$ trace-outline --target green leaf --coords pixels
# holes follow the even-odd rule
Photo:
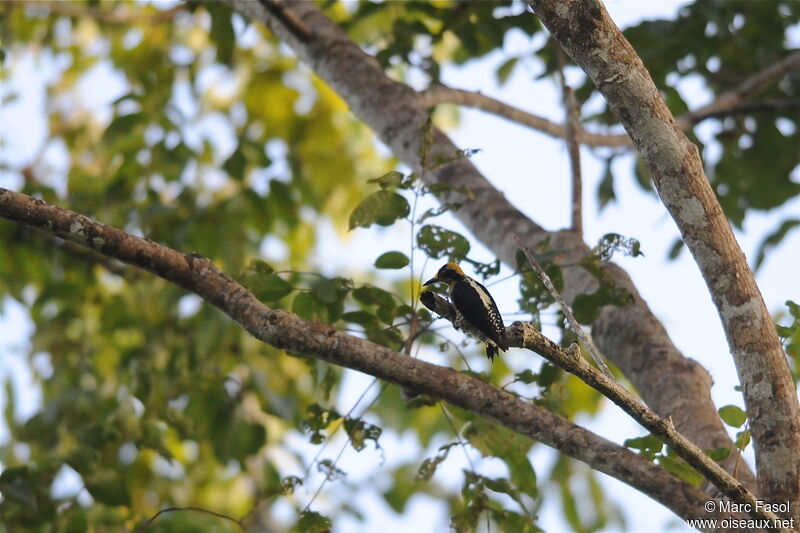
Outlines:
[[[800,356],[800,342],[793,342],[786,345],[785,350],[787,354],[791,357],[796,357]]]
[[[537,385],[546,389],[559,380],[562,374],[562,370],[557,366],[547,362],[542,365],[538,376]]]
[[[298,521],[290,530],[294,533],[323,533],[331,531],[332,523],[328,517],[316,512],[307,510],[302,512]]]
[[[796,319],[800,320],[800,305],[791,300],[787,300],[785,303],[788,309],[791,316]]]
[[[244,181],[247,164],[247,160],[241,149],[237,147],[228,159],[223,164],[223,168],[228,175],[233,179],[237,181]]]
[[[383,494],[384,499],[394,512],[400,514],[404,512],[406,504],[411,497],[417,495],[420,490],[420,483],[415,477],[415,471],[411,465],[406,465],[399,468],[395,469],[392,475],[392,482],[388,489]]]
[[[608,204],[616,199],[616,195],[614,189],[614,176],[612,170],[613,157],[606,160],[605,168],[602,179],[598,185],[597,194],[599,205],[599,210],[602,211]]]
[[[366,181],[369,183],[376,183],[383,189],[402,188],[404,185],[405,176],[400,172],[396,171],[390,171],[377,178],[373,178]]]
[[[124,481],[118,472],[111,470],[102,470],[93,473],[90,478],[86,480],[85,485],[86,488],[93,498],[99,502],[112,506],[129,506],[131,502],[130,495]]]
[[[616,233],[607,233],[600,238],[592,251],[594,255],[598,257],[601,261],[606,261],[610,260],[615,252],[621,252],[628,256],[635,257],[644,255],[641,251],[641,246],[638,240],[632,238],[628,238]]]
[[[312,292],[298,292],[293,301],[292,306],[292,312],[306,320],[319,322],[323,320],[323,314],[324,308],[318,298]]]
[[[685,481],[695,486],[699,486],[704,480],[703,476],[697,472],[694,468],[682,461],[666,456],[660,456],[658,462],[664,469],[674,474]]]
[[[722,461],[728,458],[731,452],[731,448],[727,447],[723,447],[712,450],[705,450],[705,453],[713,460],[717,462]]]
[[[404,253],[397,251],[391,251],[383,254],[377,258],[374,264],[375,267],[381,269],[399,269],[403,268],[409,264],[410,260]]]
[[[417,244],[428,256],[434,259],[439,259],[446,256],[452,261],[459,261],[465,258],[470,249],[470,245],[468,240],[460,234],[435,225],[426,225],[419,229],[417,236]]]
[[[393,309],[395,306],[395,299],[392,293],[371,285],[364,285],[353,290],[352,294],[355,299],[360,302],[367,305],[376,305],[382,308]]]
[[[0,489],[5,496],[30,508],[36,508],[36,480],[27,466],[20,466],[20,467],[6,468],[0,475]]]
[[[268,275],[273,273],[274,271],[273,267],[266,262],[261,260],[251,260],[248,268],[259,274],[264,274]]]
[[[363,450],[366,446],[366,441],[371,440],[373,441],[376,449],[380,449],[378,440],[382,432],[380,427],[365,422],[361,419],[346,418],[344,422],[344,426],[347,433],[350,438],[350,444],[358,451]]]
[[[348,322],[358,324],[367,329],[376,329],[380,327],[379,322],[375,315],[366,311],[353,311],[349,312],[342,313],[342,319]]]
[[[632,296],[627,290],[610,287],[602,284],[593,294],[580,294],[576,296],[573,302],[573,313],[577,321],[582,324],[591,324],[599,315],[602,309],[606,305],[613,305],[618,307],[622,307],[630,303]]]
[[[280,276],[272,274],[273,275],[262,276],[258,277],[252,290],[256,297],[265,302],[272,302],[280,300],[292,292],[294,288],[291,284],[282,279]]]
[[[655,459],[656,455],[660,453],[664,445],[662,441],[657,437],[653,435],[649,435],[641,437],[626,439],[623,444],[626,447],[639,450],[641,455],[651,461]]]
[[[499,85],[504,85],[512,73],[519,59],[518,57],[511,57],[504,62],[497,70],[496,73]]]
[[[306,418],[302,420],[300,425],[302,429],[309,433],[309,439],[312,444],[320,444],[325,440],[325,436],[321,433],[333,422],[342,418],[335,408],[325,409],[318,404],[313,404],[307,408],[307,414]]]
[[[764,238],[757,249],[754,269],[758,270],[766,258],[766,253],[771,249],[778,245],[786,236],[789,232],[799,226],[800,226],[800,219],[788,219],[783,221],[778,228]]]
[[[86,533],[89,529],[88,522],[85,510],[80,507],[76,506],[64,512],[64,533]]]
[[[228,418],[223,425],[224,429],[221,433],[219,438],[212,438],[214,451],[217,457],[224,462],[231,461],[241,461],[245,458],[256,454],[265,445],[267,436],[264,426],[258,423],[251,423],[244,420],[237,414],[235,418]]]
[[[385,190],[381,190],[371,194],[364,199],[354,210],[351,215],[349,221],[349,230],[359,227],[370,227],[373,223],[383,226],[390,226],[396,219],[407,217],[410,211],[410,207],[406,199],[395,192]]]
[[[744,450],[749,444],[751,439],[751,433],[748,429],[743,431],[737,432],[735,443],[736,447],[740,450]]]
[[[232,14],[231,10],[226,5],[219,3],[213,2],[205,5],[211,17],[211,22],[210,37],[215,42],[217,49],[217,53],[216,58],[218,62],[229,66],[232,62],[233,51],[235,46],[235,38],[233,26],[231,18]]]
[[[116,151],[125,152],[139,145],[140,138],[140,134],[146,122],[147,118],[145,114],[139,112],[118,116],[111,121],[103,136],[103,143]]]
[[[672,260],[676,259],[680,254],[683,249],[684,245],[684,241],[680,238],[676,238],[669,250],[668,254],[668,258]]]
[[[718,412],[722,420],[728,425],[732,427],[740,427],[747,421],[747,413],[737,406],[733,405],[727,405],[720,408]]]
[[[426,458],[421,464],[418,470],[416,478],[417,480],[430,481],[435,473],[438,467],[447,457],[452,447],[458,444],[458,442],[453,442],[448,444],[441,446],[438,451],[436,456],[432,458]]]
[[[538,374],[529,369],[527,369],[519,373],[514,374],[516,382],[517,380],[525,384],[531,384],[537,382],[538,378],[539,378]]]

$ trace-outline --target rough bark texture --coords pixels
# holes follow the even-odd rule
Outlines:
[[[644,160],[662,200],[674,219],[705,280],[720,316],[740,379],[754,443],[760,493],[768,501],[792,501],[792,513],[800,517],[800,429],[796,390],[773,323],[744,256],[706,178],[698,150],[681,131],[637,54],[615,25],[600,1],[564,0],[532,0],[531,4],[543,23],[574,61],[586,71],[632,138],[635,147]]]
[[[746,503],[749,509],[754,510],[758,507],[756,497],[700,449],[676,430],[671,420],[661,418],[645,406],[626,389],[610,376],[603,373],[581,356],[580,349],[575,342],[566,350],[540,333],[532,324],[521,322],[514,322],[507,330],[506,334],[509,341],[509,346],[526,348],[541,355],[551,362],[577,377],[612,401],[652,434],[658,437],[678,455],[714,484],[720,493],[734,501]],[[457,312],[450,302],[429,291],[423,293],[420,299],[426,307],[452,322],[455,326],[462,323],[457,320]],[[776,515],[771,513],[754,516],[755,518],[767,520],[771,523],[780,523]],[[471,335],[479,337],[479,332],[474,332],[472,327],[467,324],[467,330]]]
[[[699,364],[681,354],[638,293],[628,275],[612,263],[606,267],[613,281],[633,295],[633,303],[623,308],[607,306],[593,325],[593,334],[599,348],[633,383],[647,404],[662,417],[671,417],[678,429],[704,450],[733,446],[718,416],[710,395],[711,378]],[[225,0],[248,18],[263,22],[348,103],[353,113],[373,129],[400,159],[414,168],[418,167],[418,150],[421,126],[428,117],[424,107],[413,90],[388,78],[375,59],[366,54],[311,2],[285,3],[286,8],[307,27],[313,29],[313,36],[306,41],[298,37],[278,19],[269,15],[258,3],[242,0]],[[468,160],[463,159],[424,176],[430,183],[445,182],[468,188],[475,198],[455,213],[477,238],[507,264],[514,266],[517,247],[511,236],[516,233],[530,249],[549,237],[552,248],[564,251],[565,263],[574,264],[591,250],[574,232],[548,232],[526,217],[486,180]],[[597,285],[596,279],[581,267],[564,268],[565,287],[563,294],[569,304],[577,294],[593,290]],[[434,137],[433,153],[452,154],[456,148],[448,138],[437,131]],[[746,465],[738,464],[737,477],[752,491],[755,487],[753,475]],[[734,471],[735,459],[730,458],[722,464],[730,472]]]
[[[279,348],[324,360],[372,375],[411,390],[437,397],[503,425],[514,431],[535,439],[626,483],[663,504],[684,519],[716,517],[704,510],[703,505],[708,498],[702,491],[682,481],[640,456],[529,402],[467,375],[413,358],[363,339],[351,336],[325,325],[303,320],[291,313],[269,308],[243,287],[216,267],[211,260],[196,254],[183,254],[153,242],[105,225],[84,216],[22,194],[0,188],[0,217],[34,227],[113,258],[149,271],[199,296],[220,309],[256,338]]]

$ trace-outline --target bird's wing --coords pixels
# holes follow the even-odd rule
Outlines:
[[[503,351],[508,349],[507,341],[505,337],[505,327],[495,301],[483,285],[472,279],[464,279],[455,283],[451,292],[452,303],[469,323],[498,345]],[[485,312],[487,308],[489,313]]]

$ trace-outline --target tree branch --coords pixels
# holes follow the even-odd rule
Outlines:
[[[565,126],[528,112],[477,92],[437,85],[428,88],[418,93],[419,102],[421,106],[428,108],[444,103],[473,107],[502,117],[512,121],[532,128],[552,137],[565,138],[567,134]],[[576,130],[576,140],[581,144],[589,146],[630,146],[631,142],[627,134],[598,134],[589,132],[579,126]]]
[[[693,111],[678,117],[677,122],[684,130],[689,129],[694,125],[707,118],[719,115],[741,106],[748,100],[779,81],[787,74],[793,71],[800,70],[800,51],[796,51],[774,64],[748,78],[737,87],[721,94],[713,101]]]
[[[721,94],[711,102],[695,110],[684,114],[676,118],[677,123],[685,132],[704,120],[741,112],[767,111],[800,108],[800,102],[793,100],[776,100],[759,103],[746,104],[746,101],[782,79],[787,73],[800,69],[800,52],[794,52],[785,58],[748,78],[737,87]],[[436,85],[417,93],[423,107],[431,107],[446,103],[473,107],[499,116],[557,138],[566,138],[568,134],[568,125],[562,125],[523,110],[477,92]],[[579,126],[575,129],[575,138],[579,144],[590,146],[627,147],[631,145],[631,138],[626,134],[606,134],[592,133]]]
[[[785,110],[800,109],[800,100],[780,99],[782,100],[770,100],[759,102],[744,103],[725,108],[715,109],[709,109],[702,112],[698,110],[689,114],[692,116],[688,119],[686,114],[678,118],[678,121],[684,120],[690,120],[695,125],[709,118],[719,118],[741,113],[764,112],[772,112]]]
[[[791,374],[771,317],[764,303],[751,271],[705,175],[698,150],[681,131],[637,54],[610,18],[601,2],[574,0],[528,0],[539,18],[562,47],[590,77],[628,132],[646,164],[662,200],[677,224],[705,279],[721,319],[738,372],[753,437],[761,496],[768,501],[792,501],[791,514],[800,518],[800,410]],[[766,83],[767,75],[736,94],[751,94]]]
[[[566,322],[584,346],[598,367],[608,379],[613,380],[613,375],[607,365],[603,357],[597,350],[592,340],[585,332],[574,316],[569,307],[555,287],[552,281],[530,251],[524,245],[515,233],[513,236],[534,272],[558,305],[564,317]]]
[[[585,429],[579,427],[549,411],[468,375],[422,361],[365,340],[348,335],[326,325],[303,320],[291,313],[267,307],[241,285],[218,269],[212,261],[198,254],[184,254],[146,239],[137,237],[84,216],[25,195],[0,188],[0,217],[36,228],[150,272],[197,295],[221,310],[255,338],[278,348],[316,358],[372,375],[400,386],[444,400],[461,408],[482,416],[558,450],[632,486],[666,506],[684,519],[702,516],[710,518],[702,506],[708,498],[702,491],[682,481],[640,456]]]
[[[583,237],[582,208],[582,174],[580,154],[580,145],[577,140],[577,134],[579,127],[580,109],[573,90],[566,82],[564,70],[564,52],[555,44],[559,67],[559,78],[561,83],[563,104],[566,110],[565,123],[565,139],[570,162],[572,191],[571,204],[571,229],[579,236]]]
[[[630,293],[633,301],[623,308],[606,306],[592,325],[593,336],[602,352],[628,377],[650,407],[662,417],[672,419],[678,429],[704,450],[733,446],[710,396],[711,378],[699,364],[681,354],[641,297],[627,274],[613,263],[604,264],[605,274],[617,287]],[[368,55],[311,2],[295,2],[285,6],[314,31],[314,38],[304,43],[256,3],[243,0],[224,0],[248,18],[263,22],[348,103],[352,112],[373,129],[397,157],[413,168],[419,170],[420,133],[428,115],[416,92],[407,86],[389,79],[375,59]],[[581,258],[591,253],[591,249],[571,231],[548,232],[518,210],[477,171],[470,161],[462,157],[435,170],[421,173],[427,185],[446,183],[469,191],[472,197],[468,200],[457,194],[443,195],[440,201],[464,203],[454,214],[475,236],[506,264],[515,267],[517,246],[510,234],[517,233],[528,247],[547,241],[552,249],[563,251],[563,259],[564,297],[569,304],[579,294],[592,291],[598,287],[597,278],[578,265]],[[432,153],[449,156],[458,152],[452,142],[438,130],[434,130]],[[738,478],[752,491],[755,485],[751,469],[739,465]],[[732,472],[736,461],[730,457],[723,464]]]
[[[577,377],[615,403],[633,419],[660,439],[699,472],[725,495],[737,502],[746,502],[751,510],[759,508],[756,497],[745,488],[743,484],[730,475],[699,448],[676,430],[671,420],[664,420],[637,400],[630,392],[592,365],[580,355],[580,350],[576,342],[568,349],[563,348],[546,337],[530,323],[514,322],[506,331],[510,346],[528,349],[541,355],[551,362]],[[456,312],[451,303],[445,299],[427,290],[423,302],[427,307],[456,325]],[[772,512],[751,516],[778,524],[783,522]]]

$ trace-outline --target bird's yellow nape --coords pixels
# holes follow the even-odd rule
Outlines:
[[[445,265],[446,267],[455,271],[460,275],[464,275],[463,271],[458,264],[453,262],[450,262]]]

